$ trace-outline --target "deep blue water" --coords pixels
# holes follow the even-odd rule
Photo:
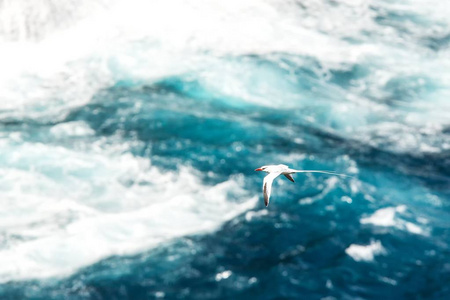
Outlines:
[[[246,4],[186,1],[113,3],[95,2],[93,13],[85,2],[63,22],[53,18],[43,25],[35,19],[38,13],[58,16],[68,11],[69,2],[53,7],[51,1],[29,6],[19,1],[25,18],[5,9],[0,16],[3,54],[10,57],[1,61],[8,68],[0,74],[0,175],[0,299],[447,299],[450,295],[450,65],[448,5],[418,1],[321,1],[283,2],[254,0]],[[281,163],[300,169],[334,170],[352,177],[338,177],[321,174],[296,174],[294,184],[281,177],[274,181],[270,206],[265,209],[261,190],[263,174],[254,171],[258,166]],[[28,30],[22,25],[35,22],[41,29]]]

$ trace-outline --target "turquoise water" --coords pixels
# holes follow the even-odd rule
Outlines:
[[[0,6],[0,96],[0,203],[0,299],[446,299],[450,294],[450,99],[449,6],[437,1],[247,1],[173,1],[80,2],[76,9],[69,3],[5,1]],[[352,177],[338,177],[321,174],[296,174],[294,183],[279,177],[274,182],[270,206],[265,209],[261,190],[263,174],[254,171],[258,166],[281,163],[300,169],[334,170]]]

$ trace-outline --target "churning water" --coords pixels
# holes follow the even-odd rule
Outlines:
[[[443,299],[450,296],[450,18],[450,4],[440,0],[339,0],[246,0],[64,1],[48,0],[32,1],[2,0],[0,8],[0,299],[141,299],[164,298],[208,299],[217,298],[240,299]],[[296,184],[279,177],[275,182],[270,206],[265,208],[261,197],[262,174],[253,171],[257,166],[284,163],[294,168],[333,170],[353,177],[296,174]]]

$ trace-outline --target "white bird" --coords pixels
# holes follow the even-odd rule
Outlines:
[[[263,171],[269,174],[264,177],[263,184],[263,191],[265,204],[266,208],[268,206],[271,193],[271,189],[273,180],[280,175],[284,175],[288,179],[293,182],[295,182],[291,174],[298,173],[319,173],[342,176],[351,177],[346,175],[337,173],[331,171],[309,170],[299,170],[291,169],[286,165],[281,164],[279,165],[273,165],[263,166],[259,168],[255,169],[255,171]]]

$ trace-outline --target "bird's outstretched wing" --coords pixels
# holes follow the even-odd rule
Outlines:
[[[281,174],[282,173],[271,173],[264,177],[263,184],[263,190],[265,205],[267,207],[269,203],[271,193],[272,183],[275,178]]]
[[[337,173],[332,171],[328,171],[310,170],[292,170],[293,172],[298,173],[321,173],[325,174],[341,176],[346,177],[353,177],[351,176],[339,173]]]

